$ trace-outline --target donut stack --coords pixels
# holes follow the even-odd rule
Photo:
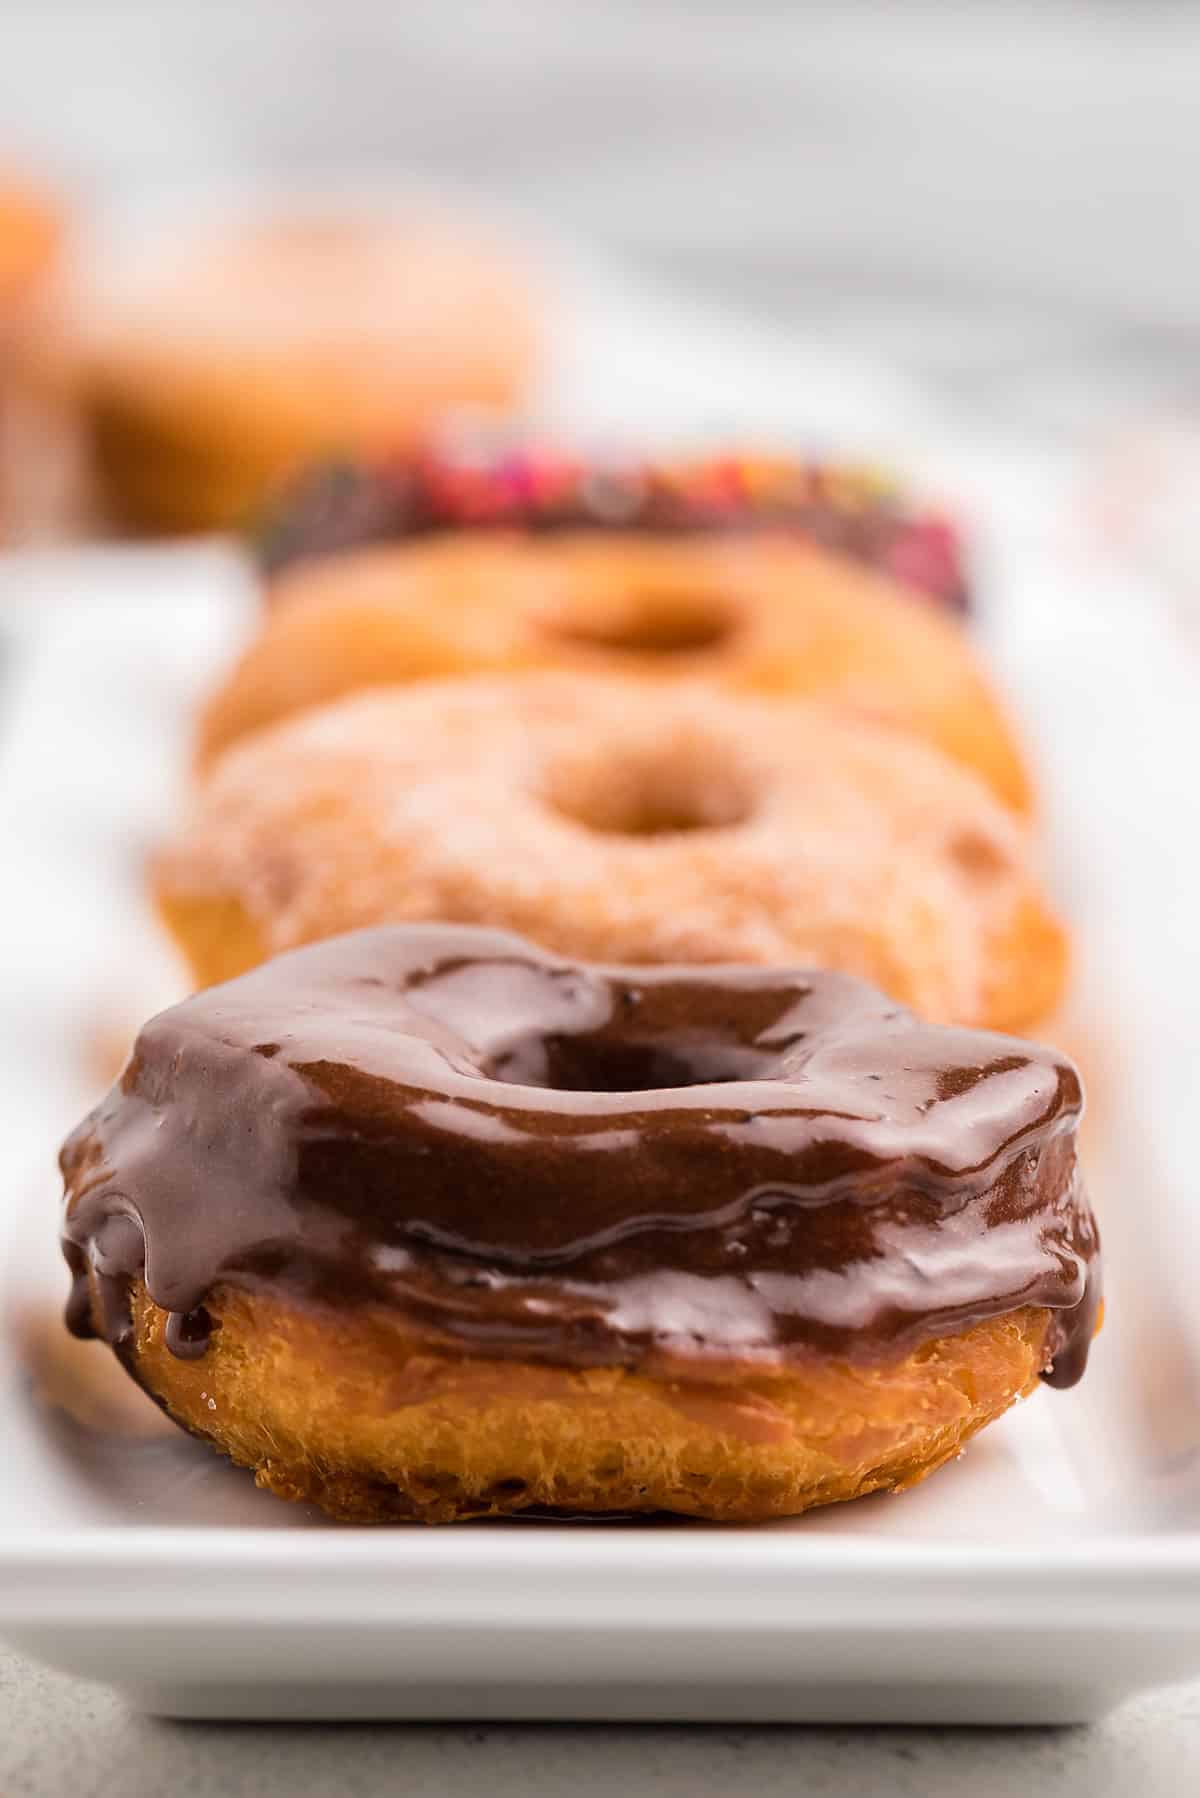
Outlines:
[[[757,1520],[920,1480],[1037,1383],[1073,1384],[1100,1316],[1097,1238],[1075,1157],[1081,1085],[1069,1061],[1028,1041],[1063,995],[1068,945],[1032,864],[1034,798],[1023,755],[966,631],[961,557],[951,531],[864,476],[736,456],[604,467],[540,448],[479,465],[408,452],[310,476],[260,537],[267,586],[258,629],[198,720],[194,794],[152,871],[156,902],[201,990],[145,1028],[120,1083],[63,1150],[72,1327],[100,1336],[181,1424],[253,1470],[262,1486],[348,1519],[439,1522],[539,1510]]]
[[[1031,1029],[1054,1009],[1065,976],[1066,940],[1038,888],[1029,859],[1031,784],[1011,727],[952,608],[895,581],[866,557],[818,545],[802,468],[742,488],[714,527],[715,499],[735,459],[642,473],[641,497],[604,521],[580,497],[614,484],[611,467],[587,475],[545,453],[525,458],[524,502],[516,504],[504,461],[468,481],[452,464],[413,467],[410,504],[411,528],[323,550],[302,488],[298,523],[274,527],[293,552],[268,582],[260,629],[203,709],[197,736],[199,783],[188,822],[157,864],[157,899],[201,986],[231,977],[282,950],[368,924],[431,919],[517,928],[561,953],[633,961],[810,963],[864,976],[940,1022]]]

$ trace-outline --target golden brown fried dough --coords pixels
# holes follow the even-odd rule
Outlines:
[[[366,549],[300,566],[277,581],[259,635],[207,707],[200,727],[199,760],[207,762],[238,737],[287,715],[363,688],[458,673],[546,668],[647,675],[664,680],[703,677],[735,690],[827,699],[847,710],[892,722],[974,769],[1003,801],[1019,811],[1031,808],[1030,784],[1012,732],[959,624],[884,578],[841,557],[784,538],[752,536],[663,540],[618,533],[584,533],[541,538],[462,535],[419,544]]]
[[[175,268],[153,267],[129,274],[109,291],[81,293],[66,331],[73,382],[90,427],[100,484],[117,520],[147,531],[181,531],[237,525],[251,515],[280,482],[316,456],[396,450],[456,406],[504,413],[519,401],[531,377],[537,332],[534,302],[523,280],[502,255],[424,216],[395,222],[334,215],[277,219],[203,243]]]
[[[286,1499],[314,1503],[336,1517],[359,1522],[410,1520],[437,1523],[546,1507],[575,1513],[666,1511],[730,1522],[759,1521],[918,1482],[957,1454],[968,1439],[1033,1388],[1044,1364],[1049,1312],[1033,1308],[984,1322],[875,1367],[824,1360],[780,1371],[728,1364],[701,1376],[694,1365],[650,1373],[614,1367],[575,1369],[473,1356],[424,1341],[393,1315],[301,1310],[274,1297],[227,1289],[207,1306],[218,1327],[203,1359],[178,1360],[163,1343],[166,1314],[138,1287],[130,1364],[138,1380],[186,1427],[255,1472],[258,1483]]]

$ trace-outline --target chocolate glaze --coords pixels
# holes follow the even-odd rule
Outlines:
[[[1046,1378],[1065,1386],[1082,1373],[1100,1293],[1096,1230],[1075,1166],[1081,1090],[1073,1065],[1053,1052],[999,1035],[929,1027],[847,975],[745,967],[604,968],[571,964],[506,933],[431,925],[368,930],[297,951],[168,1010],[144,1027],[122,1080],[63,1146],[65,1255],[75,1278],[68,1323],[121,1345],[129,1333],[128,1283],[143,1273],[150,1296],[171,1313],[166,1342],[177,1355],[203,1354],[212,1325],[204,1301],[223,1283],[286,1293],[294,1302],[398,1308],[410,1322],[473,1351],[579,1364],[722,1356],[773,1363],[814,1352],[875,1359],[1029,1304],[1053,1309]]]

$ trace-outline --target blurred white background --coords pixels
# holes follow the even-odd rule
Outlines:
[[[1200,9],[1184,0],[965,0],[954,7],[931,0],[749,0],[739,5],[687,0],[481,0],[435,6],[380,0],[213,0],[191,7],[160,0],[8,0],[0,30],[0,150],[52,171],[83,198],[241,174],[382,170],[473,188],[563,231],[605,244],[666,275],[848,345],[885,352],[978,419],[1073,435],[1200,398],[1200,212],[1189,202],[1190,172],[1200,165]]]

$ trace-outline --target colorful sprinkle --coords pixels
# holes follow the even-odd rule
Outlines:
[[[950,519],[910,503],[890,472],[869,465],[731,452],[694,458],[590,461],[542,444],[496,447],[463,438],[427,447],[417,453],[370,462],[338,461],[315,467],[283,495],[257,535],[258,560],[269,574],[302,559],[371,542],[401,540],[454,530],[496,528],[537,532],[609,528],[660,534],[782,530],[851,556],[955,611],[966,610],[968,597],[962,542]]]

